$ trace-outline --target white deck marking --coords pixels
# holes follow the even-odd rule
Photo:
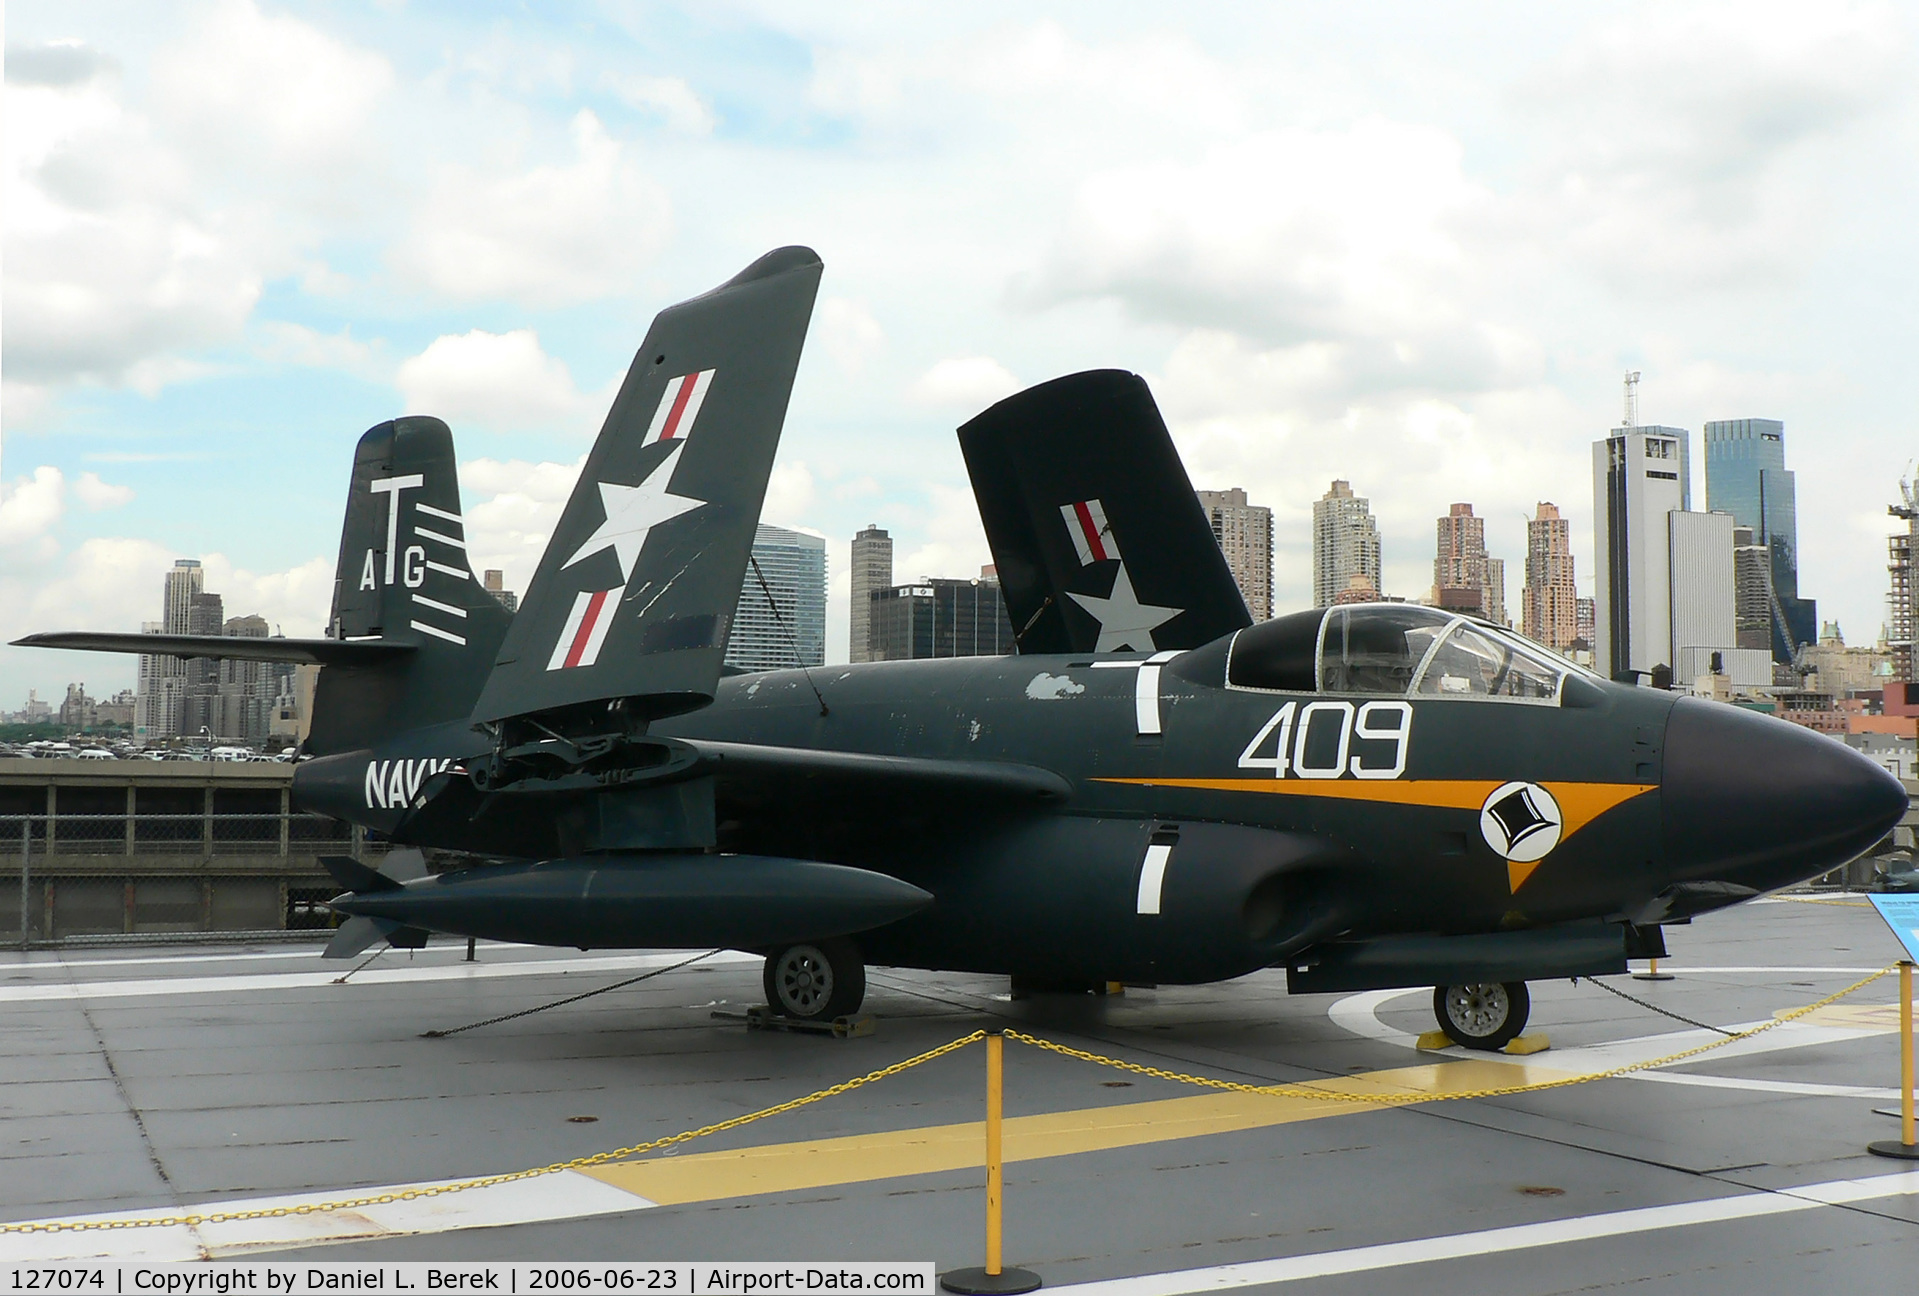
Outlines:
[[[1571,1073],[1603,1072],[1680,1052],[1722,1038],[1717,1032],[1696,1029],[1636,1037],[1602,1044],[1553,1049],[1551,1067]],[[1754,1038],[1726,1043],[1708,1055],[1716,1060],[1868,1038],[1897,1029],[1896,1025],[1867,1028],[1794,1021],[1779,1025]],[[1657,1074],[1650,1070],[1630,1073],[1622,1078],[1790,1095],[1873,1098],[1896,1097],[1898,1092],[1869,1087],[1826,1085],[1681,1073]],[[1382,1022],[1376,1012],[1389,1001],[1403,996],[1426,993],[1422,988],[1401,988],[1357,993],[1343,997],[1328,1008],[1329,1019],[1355,1035],[1416,1049],[1418,1037]],[[1877,968],[1724,967],[1688,969],[1692,973],[1871,973]],[[1483,1058],[1483,1054],[1455,1046],[1427,1052],[1464,1059]],[[1735,1024],[1727,1029],[1745,1032],[1766,1023],[1762,1020]],[[1686,1059],[1677,1066],[1704,1059]]]
[[[310,947],[295,946],[279,951],[251,950],[239,953],[196,955],[186,954],[149,957],[81,959],[62,958],[58,951],[45,951],[45,961],[20,962],[16,951],[12,960],[0,959],[0,974],[9,976],[24,972],[42,971],[59,972],[68,968],[158,966],[296,959],[316,959],[321,957],[324,948],[317,943]],[[522,943],[482,941],[478,946],[479,952],[543,948]],[[416,951],[416,957],[450,956],[464,958],[463,948],[449,945]]]
[[[342,960],[323,970],[203,977],[152,978],[139,980],[79,981],[56,984],[0,986],[0,1004],[206,994],[242,994],[281,990],[326,988],[352,965]],[[685,952],[608,957],[535,960],[493,964],[460,962],[447,965],[370,968],[355,975],[348,986],[439,981],[483,980],[548,975],[566,972],[614,972],[662,967],[686,958]],[[724,950],[704,961],[706,965],[761,961],[756,956]]]
[[[329,1243],[588,1217],[653,1208],[654,1202],[581,1174],[565,1171],[437,1197],[362,1206],[352,1209],[193,1226],[174,1225],[129,1229],[0,1235],[0,1262],[16,1263],[95,1258],[164,1261],[196,1260]],[[62,1222],[108,1222],[163,1218],[193,1212],[269,1210],[416,1190],[461,1181],[443,1181],[208,1202],[189,1207],[57,1217]]]
[[[1861,1098],[1876,1100],[1895,1100],[1901,1095],[1898,1089],[1739,1078],[1648,1070],[1632,1074],[1632,1078],[1662,1083],[1699,1087],[1778,1093],[1787,1095]]]
[[[1858,1179],[1831,1181],[1790,1189],[1583,1216],[1551,1221],[1314,1254],[1051,1287],[1047,1291],[1085,1296],[1178,1296],[1379,1270],[1698,1225],[1727,1222],[1800,1212],[1832,1205],[1919,1194],[1918,1170]]]

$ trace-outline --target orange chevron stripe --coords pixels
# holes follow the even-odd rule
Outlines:
[[[1097,778],[1092,781],[1144,786],[1326,798],[1441,808],[1478,810],[1490,794],[1507,780],[1396,779],[1392,780],[1332,779],[1328,780],[1265,778]],[[1614,807],[1657,788],[1652,784],[1541,782],[1559,804],[1563,818],[1562,841]]]

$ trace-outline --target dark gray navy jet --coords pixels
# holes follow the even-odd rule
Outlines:
[[[1663,954],[1662,927],[1830,871],[1880,840],[1908,808],[1902,785],[1840,742],[1739,708],[1606,681],[1500,626],[1404,603],[1337,606],[1251,623],[1144,382],[1124,372],[1077,374],[1008,398],[960,431],[1020,648],[1016,655],[730,674],[722,663],[822,266],[810,249],[783,248],[657,319],[638,352],[517,614],[485,592],[468,563],[451,433],[436,418],[403,417],[367,431],[355,456],[328,637],[301,641],[75,633],[32,635],[21,644],[320,664],[311,731],[293,784],[294,803],[434,853],[440,870],[409,879],[340,859],[336,957],[443,933],[566,946],[732,948],[764,953],[768,1002],[793,1018],[834,1018],[860,1006],[868,964],[1008,974],[1032,989],[1210,982],[1283,966],[1296,993],[1433,985],[1438,1023],[1459,1044],[1497,1049],[1525,1025],[1528,980],[1624,971],[1628,957]]]

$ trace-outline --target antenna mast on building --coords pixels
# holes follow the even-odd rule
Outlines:
[[[1641,377],[1640,371],[1627,371],[1624,376],[1624,416],[1623,427],[1632,428],[1636,426],[1637,387]]]

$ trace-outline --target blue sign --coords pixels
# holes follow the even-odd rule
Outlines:
[[[1919,894],[1872,894],[1867,897],[1904,947],[1910,960],[1919,961]]]

